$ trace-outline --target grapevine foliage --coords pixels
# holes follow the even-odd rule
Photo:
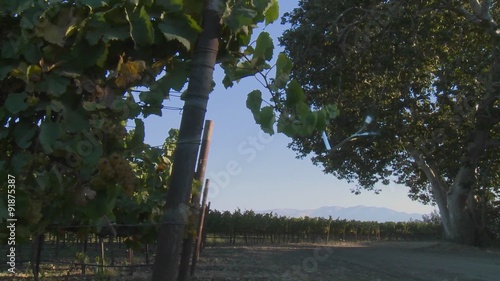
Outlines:
[[[203,0],[70,0],[66,1],[26,0],[5,0],[0,11],[0,124],[0,177],[5,180],[8,174],[16,176],[16,197],[17,239],[21,241],[52,228],[72,226],[80,232],[101,231],[110,221],[126,224],[159,221],[171,164],[170,156],[175,146],[175,131],[161,149],[144,144],[144,117],[162,114],[162,107],[171,90],[181,91],[188,80],[194,47],[201,30]],[[263,73],[271,69],[269,63],[273,54],[273,42],[268,33],[260,34],[256,42],[250,42],[253,28],[260,22],[271,23],[279,17],[278,0],[228,0],[216,2],[222,5],[222,33],[218,61],[224,66],[227,75],[223,82],[227,86],[244,77]],[[249,93],[247,105],[264,130],[271,134],[278,114],[278,130],[289,135],[302,134],[324,128],[327,121],[337,113],[333,108],[312,112],[304,102],[304,94],[296,82],[287,82],[292,62],[283,54],[279,54],[275,78],[267,85],[270,91],[287,91],[287,101],[271,100],[272,106],[261,107],[262,99],[258,91]],[[5,211],[6,195],[0,201],[0,220],[6,220],[10,214]],[[124,125],[131,121],[135,124],[135,130],[127,131]],[[139,86],[148,89],[133,96]],[[2,181],[1,190],[4,195],[7,181]],[[0,239],[6,239],[6,233],[1,233]]]

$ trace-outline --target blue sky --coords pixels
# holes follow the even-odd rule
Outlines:
[[[245,104],[247,94],[254,89],[263,89],[255,78],[246,78],[232,88],[226,90],[222,85],[223,71],[217,67],[214,80],[217,84],[215,90],[211,93],[206,118],[214,121],[213,138],[207,168],[206,177],[211,180],[209,198],[212,208],[220,210],[233,210],[237,208],[259,210],[278,208],[310,209],[326,206],[339,206],[346,207],[360,205],[383,207],[406,212],[429,213],[435,208],[411,201],[407,195],[408,189],[400,185],[381,186],[382,192],[379,196],[365,190],[361,195],[355,195],[349,191],[354,185],[337,179],[331,175],[326,175],[308,159],[297,160],[293,151],[287,147],[290,139],[278,133],[272,137],[262,132]],[[162,144],[170,128],[179,128],[181,115],[178,110],[163,110],[163,117],[150,116],[146,120],[146,142],[152,145]],[[277,37],[287,28],[278,21],[265,28],[275,40],[275,54],[281,50],[277,44]],[[280,14],[290,11],[297,6],[298,0],[281,0],[280,5]],[[178,97],[173,97],[165,102],[165,106],[182,107],[182,103]],[[254,34],[259,35],[257,30]]]

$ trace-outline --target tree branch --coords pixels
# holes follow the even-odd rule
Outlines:
[[[469,2],[475,15],[478,17],[481,15],[481,3],[477,0],[470,0]]]
[[[419,168],[422,170],[431,183],[432,188],[439,187],[439,196],[442,196],[444,201],[445,192],[446,193],[444,181],[437,171],[437,168],[429,164],[424,160],[422,156],[412,144],[407,144],[407,150],[414,159]]]
[[[452,10],[463,16],[469,21],[475,24],[480,24],[482,20],[475,15],[466,10],[462,7],[457,7],[459,8],[454,8],[450,9]]]
[[[425,173],[431,184],[431,190],[435,201],[440,211],[443,222],[445,226],[449,224],[449,219],[448,204],[446,194],[446,185],[444,180],[438,173],[436,168],[425,162],[421,155],[410,142],[407,147],[407,150],[414,159],[419,168]]]
[[[490,147],[500,147],[500,140],[490,140],[487,142],[487,146]]]
[[[492,19],[491,15],[489,11],[490,11],[491,3],[493,1],[489,0],[484,0],[481,2],[480,17],[484,20],[491,21]]]
[[[498,25],[495,20],[491,17],[490,9],[492,5],[492,0],[484,0],[480,2],[477,0],[468,0],[471,6],[473,11],[472,13],[468,11],[463,7],[459,7],[453,6],[449,7],[450,10],[454,11],[463,16],[472,23],[476,24],[480,24],[484,22],[487,23],[488,29],[487,27],[489,33],[495,36],[500,35],[500,31],[498,31]]]

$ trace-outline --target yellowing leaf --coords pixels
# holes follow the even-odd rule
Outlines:
[[[141,79],[141,74],[146,68],[145,62],[140,60],[136,61],[129,61],[123,64],[123,60],[121,57],[119,64],[117,68],[117,77],[115,81],[116,85],[121,88],[126,88],[129,84]]]
[[[153,63],[151,67],[155,72],[160,73],[163,69],[165,65],[165,60],[159,60],[154,63]]]
[[[74,10],[71,8],[64,8],[59,12],[57,17],[56,24],[52,23],[49,18],[45,17],[39,22],[35,28],[35,34],[39,37],[43,37],[46,41],[60,46],[64,46],[65,40],[67,35],[71,35],[72,30],[70,30],[70,27],[73,26],[76,21],[76,18],[74,14]]]
[[[37,82],[41,79],[42,71],[41,67],[37,65],[30,65],[27,70],[27,77],[29,81],[33,81]]]

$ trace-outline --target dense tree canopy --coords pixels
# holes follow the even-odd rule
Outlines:
[[[448,238],[473,244],[475,230],[484,226],[477,213],[477,205],[489,205],[498,191],[500,120],[500,71],[499,34],[496,20],[500,15],[499,7],[488,1],[438,1],[430,0],[408,1],[380,1],[370,0],[350,1],[302,0],[299,7],[282,19],[293,26],[282,35],[281,42],[294,63],[292,75],[305,87],[308,101],[313,107],[320,108],[326,103],[335,102],[341,109],[341,115],[329,127],[327,133],[332,144],[338,143],[355,132],[361,125],[365,115],[372,114],[376,120],[365,129],[369,131],[379,131],[379,136],[354,138],[337,150],[327,152],[319,133],[312,137],[295,138],[290,146],[302,157],[313,153],[313,163],[322,166],[325,172],[358,183],[358,189],[375,189],[375,184],[380,182],[387,184],[392,180],[410,186],[410,198],[426,203],[433,202],[439,206]]]

